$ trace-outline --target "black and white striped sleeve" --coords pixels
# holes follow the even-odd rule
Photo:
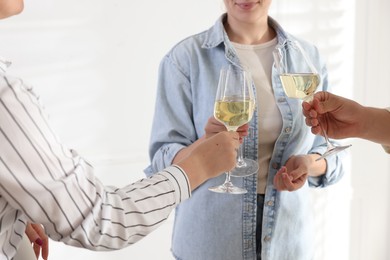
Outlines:
[[[6,205],[0,213],[0,219],[12,211],[16,213],[22,211],[26,217],[34,222],[43,224],[50,238],[69,244],[94,250],[108,250],[119,249],[136,242],[164,222],[176,205],[191,196],[188,178],[182,169],[176,166],[172,166],[157,174],[121,188],[104,186],[95,176],[93,167],[74,151],[61,144],[49,125],[44,112],[32,90],[24,86],[21,80],[0,75],[0,172],[1,176],[0,189],[0,202]],[[16,236],[20,236],[20,230],[14,232],[11,226],[20,220],[15,216],[14,223],[0,224],[0,235],[6,229]],[[8,239],[12,240],[12,234]]]

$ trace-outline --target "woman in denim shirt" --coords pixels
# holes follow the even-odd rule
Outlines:
[[[229,64],[249,66],[255,81],[257,96],[257,110],[250,124],[249,134],[244,143],[244,157],[259,160],[260,172],[246,178],[236,178],[232,181],[249,191],[243,195],[229,195],[210,192],[208,188],[223,182],[224,176],[212,179],[193,191],[192,198],[179,206],[176,210],[172,244],[172,252],[176,259],[189,260],[229,260],[252,259],[275,260],[300,260],[311,259],[313,255],[313,227],[311,221],[311,213],[309,187],[325,187],[338,181],[342,175],[341,153],[315,163],[314,159],[326,150],[324,138],[313,135],[305,124],[300,100],[289,99],[285,96],[279,79],[273,66],[272,49],[286,40],[298,40],[313,60],[322,80],[319,89],[328,91],[327,71],[315,47],[288,34],[267,14],[271,0],[240,4],[236,0],[223,0],[227,9],[227,14],[222,15],[210,29],[181,41],[164,57],[160,65],[155,115],[152,130],[150,149],[151,164],[145,171],[148,176],[170,165],[183,156],[205,138],[205,126],[212,115],[220,68]],[[273,184],[276,173],[283,165],[287,166],[289,173],[293,171],[303,175],[305,182],[301,188],[292,192],[278,190]],[[290,52],[290,61],[293,66],[304,66],[299,59],[295,59]]]

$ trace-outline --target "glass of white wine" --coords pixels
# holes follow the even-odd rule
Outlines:
[[[241,126],[249,122],[252,118],[255,107],[255,101],[250,73],[234,65],[230,65],[221,69],[215,101],[214,110],[214,117],[226,127],[228,131],[236,131]],[[233,185],[231,181],[231,172],[226,172],[226,178],[224,183],[214,187],[210,187],[209,190],[220,193],[243,194],[247,192],[247,190]]]
[[[320,83],[321,79],[316,69],[308,56],[300,44],[296,41],[286,40],[283,44],[276,48],[273,53],[274,57],[275,65],[278,71],[279,75],[285,94],[290,98],[294,98],[301,99],[307,102],[311,101],[316,90]],[[327,148],[326,152],[320,157],[315,160],[319,160],[339,152],[351,146],[352,145],[340,146],[336,146],[331,143],[326,133],[325,129],[321,127],[323,135],[326,140]],[[293,66],[291,62],[292,58],[298,60],[305,66]]]

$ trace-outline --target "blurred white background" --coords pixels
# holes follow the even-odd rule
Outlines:
[[[163,56],[176,43],[185,37],[209,28],[223,11],[223,0],[168,0],[164,1],[86,0],[25,0],[25,10],[23,14],[0,22],[0,54],[14,62],[8,73],[20,76],[34,86],[51,117],[51,121],[62,140],[72,148],[76,149],[94,164],[99,178],[106,184],[120,186],[144,177],[143,170],[149,163],[147,150],[153,114],[158,65]],[[289,31],[315,43],[327,61],[331,83],[336,93],[356,100],[366,105],[382,107],[390,106],[389,40],[390,2],[386,0],[363,1],[313,0],[274,0],[271,14]],[[340,183],[326,190],[313,190],[314,199],[313,206],[317,227],[316,260],[380,260],[390,259],[388,244],[390,231],[389,218],[390,157],[384,153],[379,145],[359,140],[349,139],[344,142],[353,144],[347,161],[348,172]],[[173,214],[169,220],[152,234],[131,247],[115,252],[98,253],[66,246],[60,243],[51,242],[50,259],[173,259],[169,251]]]

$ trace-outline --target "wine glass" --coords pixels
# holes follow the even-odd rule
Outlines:
[[[255,106],[255,101],[249,72],[246,71],[236,66],[230,65],[221,69],[215,101],[214,110],[214,117],[226,127],[228,131],[236,131],[241,126],[249,122],[252,118]],[[226,178],[224,183],[214,187],[210,187],[209,190],[220,193],[243,194],[247,192],[247,190],[233,185],[231,181],[231,172],[226,172]]]
[[[319,84],[321,79],[316,69],[300,44],[296,41],[287,40],[274,50],[273,54],[276,68],[277,68],[279,75],[285,94],[290,98],[297,98],[309,102],[313,99],[313,96]],[[325,129],[321,127],[321,122],[319,121],[320,126],[327,145],[327,150],[322,156],[316,159],[317,161],[339,152],[351,146],[352,145],[336,146],[331,143],[326,133]],[[290,61],[294,59],[306,64],[303,66],[293,66]]]

